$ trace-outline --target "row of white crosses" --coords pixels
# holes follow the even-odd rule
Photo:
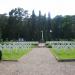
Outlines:
[[[15,49],[14,48],[18,49],[19,48],[23,49],[30,48],[33,46],[31,45],[39,42],[4,42],[6,43],[2,45],[1,43],[0,46],[0,50],[6,49],[11,50]]]
[[[75,48],[75,42],[73,41],[49,41],[46,43],[50,44],[53,48]]]

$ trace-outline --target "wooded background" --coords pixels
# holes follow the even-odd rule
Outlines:
[[[51,18],[51,16],[49,12],[48,15],[44,14],[43,16],[41,13],[41,11],[37,11],[39,12],[39,15],[36,15],[34,10],[33,9],[32,14],[29,14],[27,10],[25,10],[22,8],[16,8],[14,9],[13,9],[9,11],[9,15],[4,14],[0,14],[0,39],[3,40],[1,39],[6,40],[19,40],[17,39],[22,38],[26,41],[40,41],[41,39],[41,32],[43,29],[44,35],[44,39],[45,41],[54,40],[71,40],[75,39],[75,15],[68,15],[64,16],[60,15],[55,16],[57,17]],[[52,30],[52,32],[49,31]]]

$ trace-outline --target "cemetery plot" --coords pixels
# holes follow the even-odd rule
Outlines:
[[[48,45],[52,46],[52,47],[51,51],[54,56],[55,56],[57,60],[64,60],[62,61],[67,60],[75,60],[75,42],[73,41],[50,41],[52,42],[47,42]]]
[[[25,55],[31,51],[31,48],[27,49],[23,49],[19,48],[16,49],[15,47],[13,50],[9,51],[8,49],[4,49],[2,52],[2,60],[18,60],[24,55]]]
[[[61,60],[75,60],[75,49],[68,49],[62,48],[60,49],[54,48],[53,47],[51,51],[52,53],[56,58],[56,59],[60,61]]]
[[[1,44],[0,45],[0,49],[2,52],[2,60],[16,60],[20,59],[23,55],[25,55],[31,51],[34,46],[35,48],[35,44],[38,44],[38,42],[5,42]]]

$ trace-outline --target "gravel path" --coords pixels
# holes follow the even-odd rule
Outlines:
[[[28,55],[22,58],[18,62],[4,61],[0,62],[0,75],[75,75],[75,62],[57,62],[56,60],[50,52],[48,48],[34,48]]]

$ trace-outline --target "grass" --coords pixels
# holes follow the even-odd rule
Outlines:
[[[75,49],[70,49],[72,48],[67,49],[63,49],[62,47],[62,49],[58,49],[52,48],[51,51],[53,55],[58,59],[56,60],[68,60],[75,59]]]
[[[11,50],[5,49],[2,51],[2,60],[18,60],[23,56],[28,54],[32,49],[33,48],[28,48],[26,49],[15,49]]]

